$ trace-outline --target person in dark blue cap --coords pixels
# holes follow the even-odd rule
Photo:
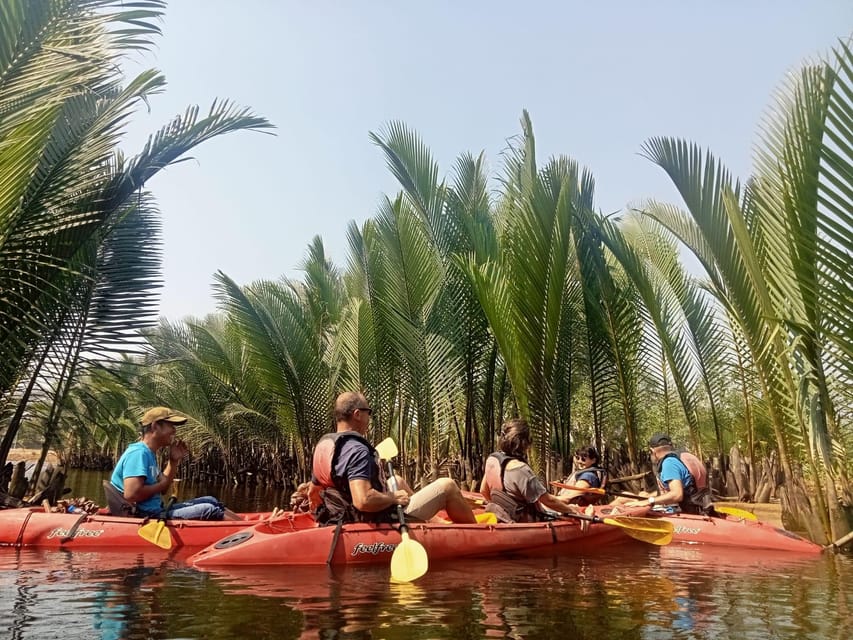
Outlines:
[[[676,452],[673,447],[673,442],[670,436],[664,433],[656,433],[649,439],[649,447],[659,494],[625,503],[627,507],[648,505],[653,506],[666,506],[673,505],[679,507],[683,513],[708,514],[713,508],[707,485],[707,471],[701,461],[693,455],[685,451]]]

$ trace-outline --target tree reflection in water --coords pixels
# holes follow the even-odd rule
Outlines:
[[[679,546],[652,548],[632,544],[580,558],[565,556],[437,563],[415,584],[390,584],[388,567],[262,567],[200,572],[165,553],[123,554],[0,550],[0,601],[12,607],[0,624],[0,636],[16,638],[244,638],[549,638],[619,638],[748,636],[754,638],[838,637],[851,614],[847,587],[853,580],[852,558],[806,558]]]

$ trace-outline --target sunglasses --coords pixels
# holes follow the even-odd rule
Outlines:
[[[370,407],[357,407],[356,410],[367,412],[369,416],[372,416],[374,410]]]

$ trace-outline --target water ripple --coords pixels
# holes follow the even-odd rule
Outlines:
[[[0,550],[0,601],[4,602],[0,636],[18,639],[137,638],[286,638],[314,637],[429,638],[626,638],[821,638],[847,638],[853,610],[848,589],[853,577],[853,558],[797,557],[686,547],[654,548],[630,545],[586,557],[550,556],[524,559],[435,563],[416,584],[391,584],[387,566],[333,570],[326,567],[254,568],[201,573],[164,554],[105,554]]]

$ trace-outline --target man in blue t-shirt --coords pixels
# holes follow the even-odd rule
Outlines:
[[[162,509],[161,495],[169,490],[179,463],[188,453],[187,446],[179,439],[175,439],[176,426],[188,422],[186,417],[166,407],[155,407],[146,412],[141,421],[142,435],[140,440],[129,445],[118,461],[111,477],[111,484],[122,493],[126,501],[136,504],[137,514],[143,517],[160,517]],[[240,517],[226,509],[217,499],[210,495],[175,504],[168,513],[170,519],[190,519],[207,520],[240,519]],[[155,455],[164,447],[169,447],[169,459],[165,469],[161,472]]]
[[[645,499],[627,502],[625,506],[660,505],[681,505],[688,495],[688,489],[695,484],[693,477],[685,464],[675,455],[668,455],[674,452],[671,438],[666,434],[658,433],[653,435],[649,442],[652,464],[659,467],[657,474],[659,489],[659,495],[649,497]]]

